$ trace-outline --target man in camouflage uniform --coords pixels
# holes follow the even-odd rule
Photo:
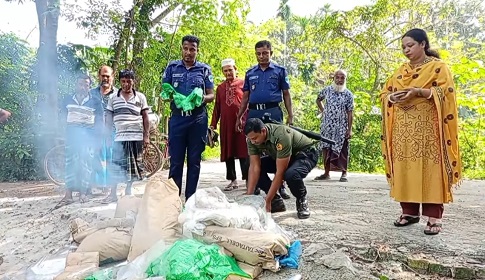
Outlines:
[[[318,160],[318,152],[313,141],[309,138],[301,133],[283,124],[264,124],[261,119],[255,118],[249,118],[245,125],[244,131],[248,139],[248,150],[250,158],[250,162],[247,194],[253,194],[256,187],[266,192],[266,210],[273,213],[287,211],[284,202],[278,192],[283,180],[286,181],[291,192],[296,198],[296,205],[298,218],[305,219],[310,216],[306,195],[307,191],[303,180],[316,165]],[[275,174],[273,181],[268,177],[268,173]],[[264,154],[268,155],[261,157]]]

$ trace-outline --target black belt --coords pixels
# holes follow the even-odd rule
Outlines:
[[[172,110],[171,115],[174,116],[182,116],[186,117],[188,116],[197,115],[204,112],[205,110],[205,106],[199,106],[201,107],[197,107],[192,110],[188,111],[183,111],[179,109]]]
[[[269,102],[267,103],[250,103],[248,106],[249,109],[254,110],[264,110],[274,108],[279,106],[279,102]]]

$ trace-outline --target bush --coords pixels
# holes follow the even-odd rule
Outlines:
[[[0,34],[0,80],[5,81],[2,84],[2,95],[0,99],[0,108],[10,111],[12,115],[8,122],[2,126],[2,131],[0,135],[0,164],[2,167],[0,170],[0,180],[28,180],[38,178],[33,149],[34,147],[34,135],[30,128],[33,118],[33,110],[35,106],[36,95],[30,88],[31,67],[34,61],[34,54],[29,48],[25,42],[10,34]]]

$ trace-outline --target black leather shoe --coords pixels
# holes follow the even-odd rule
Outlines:
[[[271,213],[284,212],[286,211],[286,207],[284,203],[283,199],[279,198],[276,198],[272,200],[271,205]]]
[[[284,186],[279,189],[279,193],[283,199],[289,199],[291,198],[289,194],[286,192],[286,188]]]
[[[306,197],[303,197],[305,198],[297,199],[296,204],[297,211],[297,215],[299,219],[306,219],[310,217],[310,214],[308,204]]]

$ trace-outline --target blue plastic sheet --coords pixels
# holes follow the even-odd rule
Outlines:
[[[298,269],[299,265],[299,260],[302,254],[302,246],[300,241],[296,241],[292,243],[288,249],[288,255],[280,257],[279,262],[281,267],[286,267],[296,269]]]

